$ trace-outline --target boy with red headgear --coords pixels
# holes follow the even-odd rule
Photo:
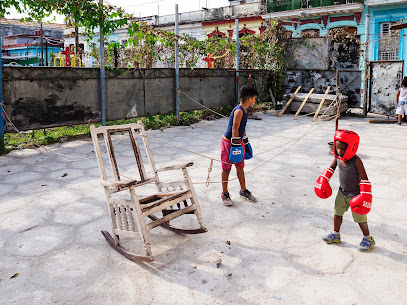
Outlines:
[[[368,180],[365,169],[361,160],[356,154],[359,143],[359,137],[355,132],[346,130],[337,130],[335,134],[333,147],[335,158],[329,168],[326,168],[315,184],[315,193],[321,198],[327,198],[331,196],[332,190],[329,184],[329,180],[338,166],[339,174],[340,187],[335,200],[334,217],[334,231],[323,237],[323,240],[327,243],[341,243],[340,233],[339,233],[343,218],[343,214],[351,207],[353,219],[359,224],[364,236],[358,248],[362,252],[370,251],[374,247],[375,242],[369,231],[366,214],[370,211],[372,202],[371,184]]]

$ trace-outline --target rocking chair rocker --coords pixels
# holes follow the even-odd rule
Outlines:
[[[192,162],[180,165],[170,166],[164,168],[156,169],[144,127],[141,121],[137,123],[115,126],[106,126],[96,127],[92,124],[90,128],[93,143],[102,178],[101,184],[104,188],[107,199],[109,213],[111,220],[113,237],[106,231],[101,232],[111,247],[127,258],[133,261],[154,261],[150,246],[149,230],[159,226],[177,233],[194,234],[207,232],[204,225],[198,200],[186,168],[192,166]],[[133,149],[140,178],[139,180],[122,180],[120,174],[111,137],[111,133],[120,133],[127,132]],[[197,229],[184,229],[172,227],[170,221],[185,214],[195,214],[201,227]],[[120,236],[139,239],[144,243],[146,256],[137,255],[127,250],[120,245]],[[183,181],[164,183],[160,181],[158,173],[161,172],[181,169],[183,173]],[[100,147],[98,138],[98,134],[103,134],[106,149],[113,175],[113,180],[109,180]],[[137,195],[136,188],[150,184],[155,184],[158,190],[156,194],[144,197]],[[140,137],[152,170],[152,175],[148,178],[139,145]],[[113,194],[129,191],[129,200],[113,198]],[[160,212],[162,216],[153,215]],[[148,223],[146,218],[151,219]]]

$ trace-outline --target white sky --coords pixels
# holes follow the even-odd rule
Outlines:
[[[229,0],[103,0],[107,4],[111,4],[122,7],[126,11],[133,14],[137,17],[156,15],[170,15],[175,13],[175,4],[178,4],[179,11],[180,13],[184,12],[201,10],[202,7],[215,8],[229,5]],[[9,15],[5,15],[5,18],[13,18],[17,19],[25,16],[13,11]],[[56,16],[56,20],[52,20],[52,22],[63,23],[65,18],[62,16]]]

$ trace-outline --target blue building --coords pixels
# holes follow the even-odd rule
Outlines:
[[[51,65],[50,59],[52,54],[57,55],[63,48],[63,43],[62,39],[58,38],[43,36],[43,42],[41,47],[41,37],[39,31],[34,34],[36,35],[20,34],[3,37],[2,50],[2,56],[5,63],[10,63],[14,62],[18,64],[23,64],[27,65],[38,66],[42,57],[43,58],[45,67]]]
[[[407,33],[405,29],[397,30],[391,29],[391,26],[405,21],[407,16],[407,1],[403,0],[380,0],[372,0],[368,1],[365,14],[369,14],[369,60],[374,61],[378,61],[387,60],[391,61],[396,60],[405,60],[404,67],[406,69],[407,52],[406,54],[407,39],[405,33]]]

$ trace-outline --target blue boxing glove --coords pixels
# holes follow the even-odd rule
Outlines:
[[[243,158],[247,159],[247,160],[252,158],[253,157],[253,153],[252,148],[250,144],[247,136],[244,136],[243,138],[243,142],[245,146],[245,157]]]
[[[242,161],[244,156],[243,153],[243,148],[241,144],[241,138],[239,137],[232,137],[231,140],[231,148],[229,156],[229,160],[233,163],[238,163]]]

